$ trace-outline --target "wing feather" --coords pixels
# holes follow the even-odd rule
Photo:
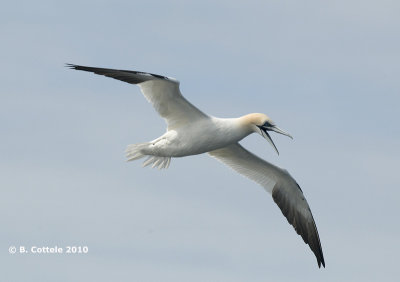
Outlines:
[[[202,112],[183,97],[179,88],[179,81],[172,78],[155,74],[143,72],[127,70],[122,70],[103,68],[90,67],[71,64],[67,64],[66,66],[76,70],[86,71],[112,78],[132,84],[138,84],[146,99],[152,104],[155,109],[166,121],[169,130],[178,128],[200,118],[208,117]]]
[[[269,163],[260,158],[243,148],[240,144],[237,143],[224,148],[209,152],[210,155],[233,169],[237,172],[249,178],[262,186],[272,194],[273,199],[289,222],[303,239],[305,243],[309,245],[316,257],[318,266],[325,265],[322,249],[316,225],[309,206],[304,196],[302,191],[297,183],[287,171]]]

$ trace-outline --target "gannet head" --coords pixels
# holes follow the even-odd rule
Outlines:
[[[266,139],[273,147],[279,156],[279,153],[274,143],[268,132],[269,131],[274,131],[280,134],[282,134],[287,136],[293,139],[293,137],[289,134],[278,127],[275,124],[267,115],[259,113],[252,113],[254,114],[250,114],[243,117],[243,122],[250,127],[252,131],[258,133]]]

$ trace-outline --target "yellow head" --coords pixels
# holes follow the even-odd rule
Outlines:
[[[261,113],[253,113],[242,117],[241,120],[242,124],[250,129],[254,132],[258,133],[266,139],[274,148],[278,154],[280,154],[279,153],[275,145],[268,132],[266,131],[274,131],[280,134],[286,135],[287,136],[293,139],[293,137],[289,134],[276,126],[274,122],[266,115]]]

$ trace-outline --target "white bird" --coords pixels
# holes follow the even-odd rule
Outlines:
[[[239,144],[240,140],[253,133],[257,133],[265,137],[279,155],[278,151],[268,132],[272,131],[292,137],[277,126],[266,114],[254,113],[237,118],[218,118],[207,115],[194,106],[183,97],[179,89],[179,81],[169,77],[143,72],[90,67],[68,64],[66,65],[73,69],[91,72],[133,84],[137,84],[146,98],[160,115],[167,122],[167,132],[153,141],[128,146],[126,152],[129,161],[147,157],[144,166],[151,165],[158,168],[167,168],[170,164],[171,158],[207,153],[242,175],[249,178],[259,184],[272,194],[273,199],[289,222],[303,239],[305,243],[309,245],[316,257],[318,266],[325,265],[323,254],[317,229],[309,206],[300,187],[287,171],[272,164],[260,158],[248,151]]]

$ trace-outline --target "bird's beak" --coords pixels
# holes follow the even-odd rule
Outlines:
[[[289,134],[275,125],[270,125],[272,126],[260,126],[261,135],[271,144],[279,156],[279,152],[277,148],[269,134],[268,131],[273,131],[278,133],[289,137],[292,139],[294,138]]]

